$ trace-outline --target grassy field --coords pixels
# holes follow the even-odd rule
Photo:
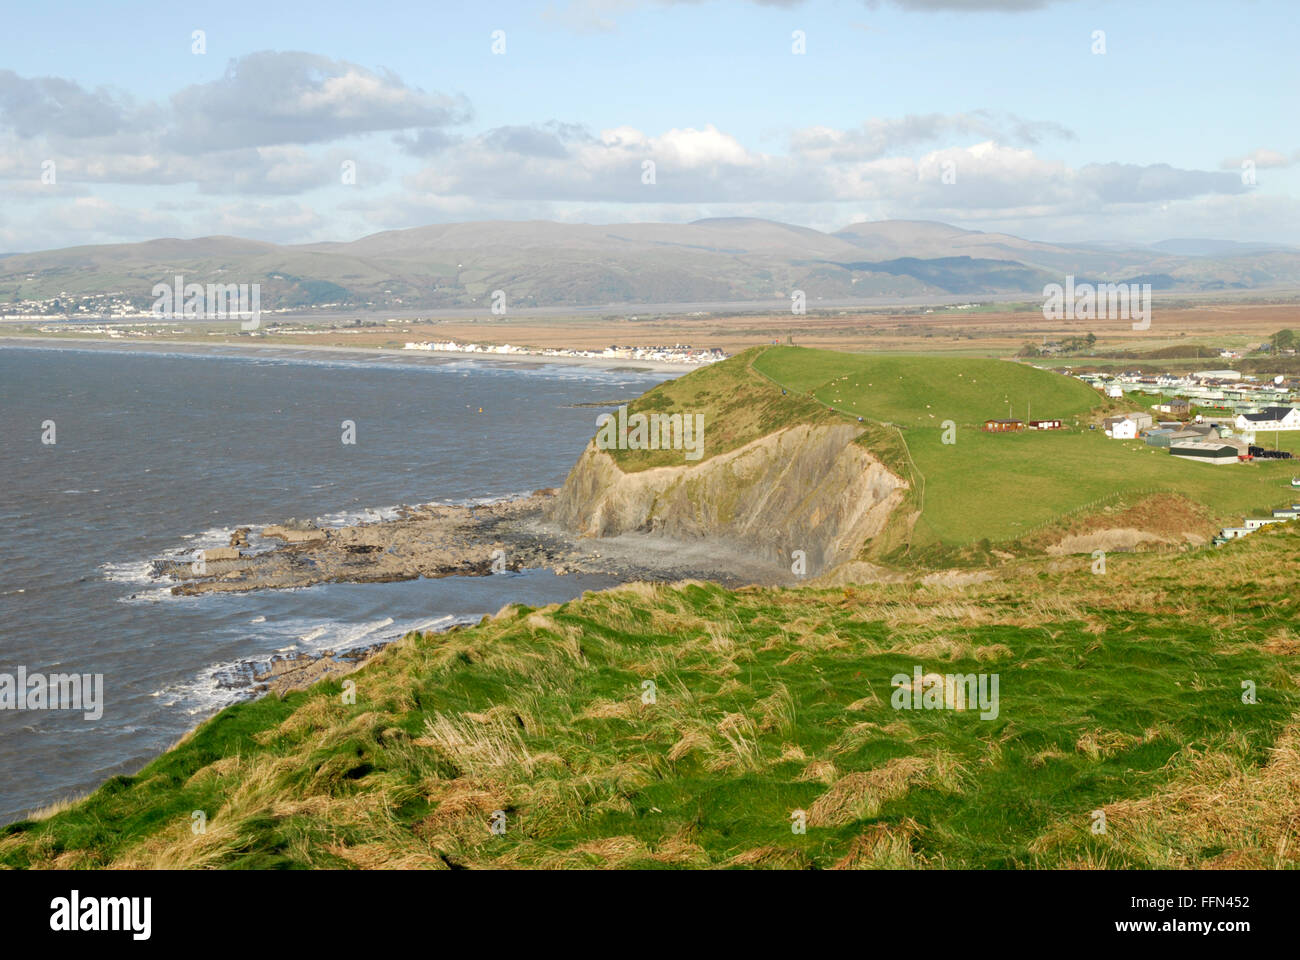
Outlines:
[[[1104,401],[1097,391],[1080,381],[1009,361],[948,357],[833,353],[828,351],[775,347],[753,360],[755,369],[791,389],[812,394],[816,399],[846,414],[909,426],[928,426],[949,419],[960,425],[980,424],[986,419],[1035,416],[1069,419],[1085,415]]]
[[[1239,523],[1243,514],[1268,514],[1272,508],[1290,504],[1295,492],[1289,482],[1296,468],[1292,463],[1258,461],[1250,464],[1208,465],[1171,457],[1168,450],[1148,446],[1142,441],[1108,440],[1101,431],[988,434],[975,429],[959,430],[956,444],[944,445],[940,428],[907,430],[908,449],[925,478],[925,509],[917,525],[917,542],[966,543],[985,538],[994,542],[1013,539],[1040,525],[1103,498],[1120,499],[1155,490],[1175,491],[1208,507],[1223,522]]]
[[[1017,563],[994,579],[957,588],[906,583],[796,590],[634,585],[535,610],[512,606],[474,628],[406,637],[354,674],[356,703],[347,703],[338,683],[227,708],[135,776],[115,777],[87,799],[0,832],[0,864],[12,867],[428,867],[784,867],[791,868],[1296,866],[1295,796],[1300,792],[1295,564],[1300,532],[1276,528],[1215,550],[1173,556],[1113,555],[1105,575],[1092,575],[1086,557],[1049,570],[1042,561]],[[999,675],[998,716],[984,720],[973,710],[903,710],[891,705],[891,677],[916,669]],[[1243,703],[1243,681],[1254,683],[1258,703]],[[806,817],[806,834],[792,832],[797,810]],[[206,830],[194,831],[194,811],[204,811]]]

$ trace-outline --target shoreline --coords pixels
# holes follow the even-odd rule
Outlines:
[[[454,361],[481,362],[524,370],[545,366],[564,366],[587,367],[608,372],[685,374],[707,365],[595,357],[563,357],[539,355],[515,355],[375,347],[285,343],[239,343],[226,341],[211,343],[180,340],[154,340],[124,341],[116,339],[84,337],[21,336],[0,334],[0,348],[97,350],[137,354],[184,354],[200,357],[217,355],[219,351],[228,350],[251,355],[278,351],[284,354],[317,353],[356,362],[374,358],[401,362],[414,366],[441,366]]]
[[[783,567],[757,559],[738,546],[716,543],[706,546],[669,540],[642,533],[625,533],[614,537],[586,538],[558,526],[549,515],[560,490],[548,488],[494,501],[463,505],[432,502],[398,507],[396,516],[323,527],[310,520],[231,529],[228,546],[199,550],[193,559],[153,559],[153,576],[167,584],[173,596],[294,589],[329,583],[369,583],[465,576],[484,576],[545,568],[560,576],[572,573],[604,574],[625,582],[640,580],[667,581],[698,578],[733,587],[749,584],[776,584],[788,580]]]
[[[783,568],[757,560],[736,546],[688,544],[636,533],[588,540],[550,523],[547,513],[559,491],[549,488],[489,502],[461,506],[435,502],[397,507],[397,516],[360,520],[333,528],[297,521],[230,529],[229,546],[197,550],[193,560],[176,557],[152,559],[152,577],[176,597],[294,589],[334,583],[362,584],[451,577],[484,577],[528,570],[549,570],[556,575],[602,574],[618,581],[612,588],[634,582],[676,582],[704,579],[732,589],[750,585],[775,586],[789,581]],[[241,660],[232,687],[242,688],[250,700],[273,692],[281,696],[330,677],[340,677],[363,666],[392,640],[357,647],[277,655],[268,662]]]

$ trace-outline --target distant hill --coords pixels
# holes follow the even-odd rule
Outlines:
[[[1300,251],[1266,245],[1173,240],[1150,247],[1046,243],[923,221],[885,221],[854,224],[832,233],[754,218],[719,218],[686,223],[570,224],[545,221],[452,223],[383,232],[349,242],[282,245],[223,236],[69,248],[0,257],[0,303],[113,295],[145,308],[152,302],[151,287],[181,274],[189,282],[260,282],[263,309],[333,305],[357,309],[487,307],[495,290],[504,290],[510,307],[774,300],[803,289],[808,301],[953,295],[1041,294],[1043,285],[1069,274],[1094,280],[1149,278],[1161,289],[1195,291],[1300,285]]]
[[[1278,244],[1257,243],[1206,239],[1171,239],[1151,244],[1152,248],[1174,255],[1196,257],[1216,257],[1237,256],[1268,251],[1281,251],[1296,252],[1296,248]]]

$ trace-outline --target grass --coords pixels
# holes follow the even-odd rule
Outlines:
[[[1137,494],[1152,489],[1171,489],[1208,507],[1222,522],[1239,523],[1243,514],[1263,514],[1292,500],[1290,481],[1296,466],[1280,461],[1258,461],[1250,464],[1208,465],[1171,457],[1168,450],[1148,446],[1142,441],[1108,440],[1100,430],[993,434],[959,427],[956,444],[944,444],[940,428],[907,430],[907,445],[926,481],[925,510],[916,527],[917,543],[963,544],[985,538],[994,542],[1016,539],[1026,531],[1099,498]]]
[[[355,673],[356,703],[344,703],[338,683],[226,709],[136,775],[111,780],[87,799],[0,833],[0,864],[12,867],[679,867],[1170,867],[1296,864],[1294,797],[1300,786],[1295,565],[1300,533],[1276,527],[1216,550],[1173,556],[1115,555],[1105,576],[1089,574],[1089,560],[1014,563],[998,578],[960,588],[891,583],[835,588],[725,590],[708,584],[632,585],[545,608],[508,607],[478,626],[438,635],[409,635]],[[1001,710],[992,721],[972,711],[896,710],[891,705],[891,676],[923,670],[999,674]],[[1094,810],[1106,811],[1108,831],[1091,833]],[[1258,703],[1242,703],[1242,681],[1256,684]],[[206,833],[191,830],[194,810],[206,811]],[[805,835],[790,830],[795,810],[808,818]],[[496,810],[506,816],[503,836],[490,830]]]
[[[971,358],[841,353],[793,347],[754,348],[728,361],[664,384],[630,405],[631,410],[706,414],[705,460],[793,424],[862,423],[860,443],[914,487],[902,512],[921,512],[904,537],[893,523],[885,535],[889,553],[905,541],[909,548],[950,550],[984,542],[1010,545],[1028,533],[1106,498],[1131,501],[1150,491],[1173,491],[1205,507],[1218,524],[1237,524],[1245,514],[1263,514],[1292,500],[1293,463],[1262,461],[1247,465],[1212,466],[1177,459],[1140,441],[1115,441],[1086,426],[1123,405],[1105,399],[1081,381],[1014,362]],[[1028,414],[1062,419],[1067,430],[987,435],[980,428],[984,420],[1007,416],[1009,403],[1022,419]],[[624,471],[683,464],[681,451],[612,451]],[[1283,449],[1300,448],[1300,432],[1282,435]],[[946,421],[952,422],[954,443],[944,443]]]
[[[1096,391],[1083,382],[1010,361],[971,358],[870,354],[847,354],[799,348],[779,347],[767,350],[753,361],[756,370],[801,393],[807,392],[825,404],[848,415],[914,427],[940,424],[949,419],[960,425],[977,425],[987,419],[1034,416],[1067,419],[1084,416],[1103,402]]]
[[[1240,523],[1240,515],[1262,513],[1291,501],[1294,464],[1266,462],[1237,466],[1210,466],[1177,459],[1140,441],[1109,441],[1100,430],[1085,430],[1082,425],[1097,418],[1104,403],[1096,391],[1079,381],[1007,361],[901,356],[846,355],[779,347],[755,359],[755,368],[847,414],[902,425],[907,450],[925,482],[924,507],[910,541],[916,546],[1007,542],[1099,499],[1134,497],[1151,490],[1172,490],[1207,507],[1222,522]],[[984,420],[1006,416],[1008,398],[1021,398],[1016,405],[1022,419],[1030,408],[1043,417],[1061,418],[1069,428],[1063,431],[987,434],[978,429]],[[953,421],[955,443],[944,443],[944,420]],[[1282,449],[1300,443],[1299,434],[1283,434]]]
[[[803,423],[822,424],[840,422],[836,415],[812,399],[782,395],[770,382],[754,374],[749,364],[764,348],[752,348],[726,361],[665,382],[628,404],[629,413],[682,413],[688,416],[704,415],[705,441],[702,459],[707,459],[737,448],[785,427]],[[623,472],[634,472],[660,466],[680,466],[684,463],[681,450],[626,450],[608,451]]]

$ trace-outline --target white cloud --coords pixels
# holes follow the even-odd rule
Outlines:
[[[1257,169],[1284,168],[1300,160],[1300,149],[1289,156],[1278,151],[1266,148],[1260,148],[1239,157],[1226,159],[1221,162],[1220,169],[1225,170],[1241,170],[1246,162],[1253,163]]]

